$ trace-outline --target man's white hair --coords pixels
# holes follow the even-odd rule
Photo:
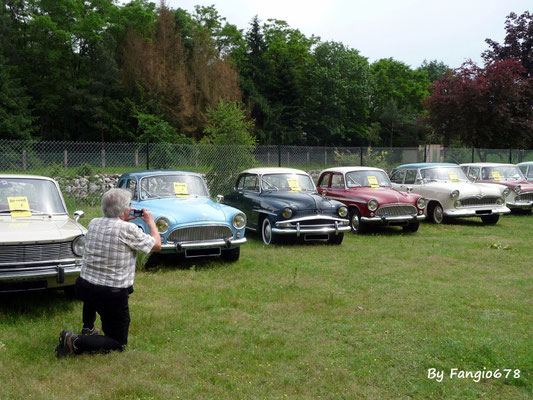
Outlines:
[[[103,213],[105,217],[112,218],[117,218],[125,212],[130,207],[130,203],[132,195],[130,191],[122,189],[111,189],[103,194],[101,205]]]

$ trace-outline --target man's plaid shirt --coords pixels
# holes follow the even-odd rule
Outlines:
[[[126,222],[118,218],[111,218],[104,217],[93,219],[89,224],[85,240],[85,246],[80,277],[93,284],[112,287],[125,288],[132,286],[134,281],[136,258],[136,250],[148,254],[152,249],[155,243],[155,239],[130,222]]]

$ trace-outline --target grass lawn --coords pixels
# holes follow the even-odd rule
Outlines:
[[[127,351],[105,355],[84,355],[57,360],[53,352],[60,329],[81,330],[81,302],[67,300],[61,291],[0,297],[0,398],[5,399],[391,399],[403,398],[466,399],[530,399],[533,395],[533,245],[533,216],[504,216],[496,226],[483,226],[477,219],[439,226],[424,223],[417,234],[403,235],[399,229],[387,229],[361,236],[347,235],[341,246],[305,245],[264,246],[255,235],[248,235],[249,241],[241,250],[241,259],[234,265],[212,260],[165,265],[146,271],[138,271],[130,304],[132,320]],[[452,368],[464,371],[501,371],[505,377],[497,379],[449,379]],[[429,367],[445,373],[441,383],[427,377]],[[99,212],[95,208],[87,211],[86,223]],[[506,379],[504,368],[513,370]]]

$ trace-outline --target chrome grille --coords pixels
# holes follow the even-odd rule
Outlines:
[[[416,215],[417,211],[416,207],[409,205],[391,205],[389,206],[384,206],[378,209],[375,214],[379,217],[390,217],[411,216]]]
[[[24,263],[54,261],[66,259],[72,259],[76,257],[72,250],[71,242],[64,242],[60,243],[46,243],[34,244],[12,245],[4,245],[0,246],[0,265],[11,265],[19,263]]]
[[[299,221],[300,226],[334,226],[335,222],[334,220],[328,219],[312,219],[308,220],[305,220]],[[296,223],[292,223],[292,225],[296,226]]]
[[[526,192],[528,193],[523,193],[519,195],[516,196],[515,201],[519,202],[522,201],[524,202],[533,201],[533,192]]]
[[[233,232],[228,226],[222,225],[202,225],[204,226],[199,226],[180,228],[175,230],[170,233],[166,241],[175,243],[203,241],[224,239],[233,237]]]
[[[471,198],[461,199],[461,206],[459,207],[474,207],[489,206],[493,206],[498,205],[497,202],[499,198],[497,197],[483,197],[479,198],[477,197],[473,197]]]

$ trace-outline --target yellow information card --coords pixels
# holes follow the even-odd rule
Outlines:
[[[294,178],[287,178],[287,182],[292,192],[293,191],[301,191],[301,188],[299,184],[298,179]]]
[[[376,177],[374,176],[368,176],[367,179],[371,188],[379,188],[379,184]]]
[[[492,171],[492,175],[495,181],[501,181],[501,176],[498,171]]]
[[[26,196],[20,197],[7,197],[9,207],[12,218],[25,217],[31,217],[30,207],[28,200]]]
[[[189,195],[187,183],[175,182],[173,183],[174,187],[174,190],[176,197],[186,197]]]
[[[459,182],[459,180],[456,174],[454,173],[449,173],[449,177],[452,182]]]

